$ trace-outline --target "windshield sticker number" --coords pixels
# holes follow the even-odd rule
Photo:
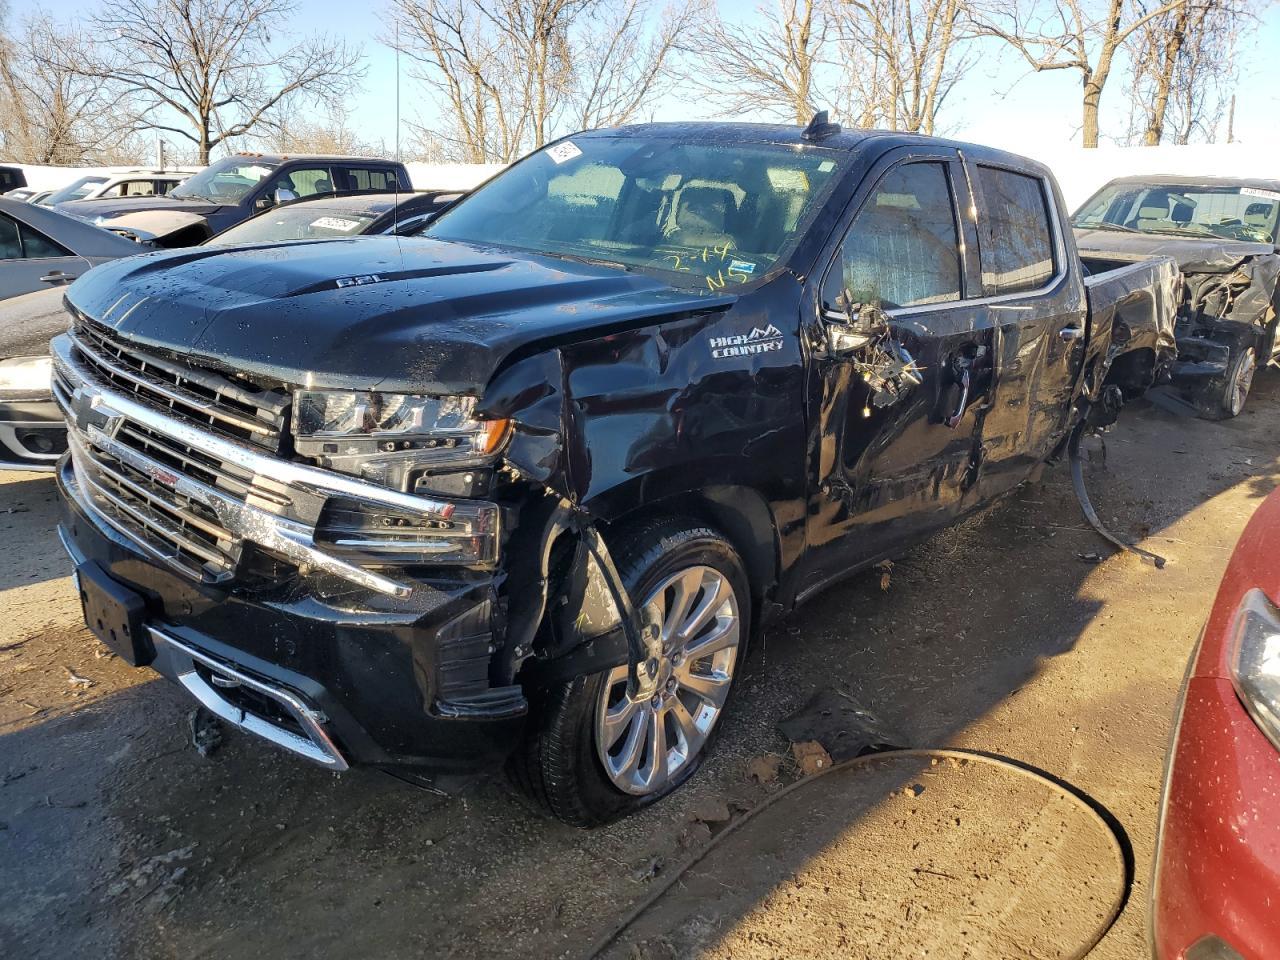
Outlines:
[[[721,245],[705,247],[698,253],[690,254],[667,254],[660,259],[670,263],[673,270],[679,272],[693,272],[694,265],[707,264],[708,274],[704,277],[708,290],[713,291],[723,288],[731,281],[746,283],[750,281],[757,265],[749,261],[734,259],[730,260],[731,243],[727,242]],[[710,273],[711,268],[715,270],[714,274]]]
[[[1241,187],[1239,193],[1241,195],[1265,199],[1275,202],[1280,202],[1280,192],[1247,187]]]
[[[547,149],[547,155],[558,165],[582,155],[582,151],[571,141],[565,141]]]
[[[343,231],[348,231],[361,226],[361,221],[357,220],[331,216],[323,216],[311,222],[310,227]]]

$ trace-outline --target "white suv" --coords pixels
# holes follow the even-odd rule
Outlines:
[[[95,173],[84,176],[53,192],[38,202],[42,205],[53,207],[65,201],[163,195],[190,176],[190,172],[165,172],[150,170],[136,170],[122,173]]]

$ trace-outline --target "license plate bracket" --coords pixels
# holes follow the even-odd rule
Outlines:
[[[73,577],[80,597],[86,627],[114,653],[133,666],[145,666],[154,660],[155,652],[145,629],[145,603],[142,596],[115,581],[95,561],[88,561],[76,567]]]

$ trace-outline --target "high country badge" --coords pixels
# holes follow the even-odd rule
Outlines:
[[[749,334],[715,337],[710,338],[711,356],[715,359],[720,359],[782,351],[783,339],[782,332],[772,324],[762,328],[753,328]]]

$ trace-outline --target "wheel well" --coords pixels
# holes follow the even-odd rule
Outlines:
[[[1155,351],[1149,348],[1143,348],[1126,352],[1115,358],[1107,372],[1103,383],[1119,386],[1127,398],[1131,399],[1142,394],[1151,385],[1156,373],[1155,369],[1156,357]]]
[[[686,516],[719,530],[729,541],[743,561],[754,600],[757,604],[772,597],[777,584],[779,564],[779,542],[772,514],[763,496],[751,488],[735,486],[712,486],[701,490],[671,496],[644,505],[611,520],[607,529],[614,530],[660,516]]]

